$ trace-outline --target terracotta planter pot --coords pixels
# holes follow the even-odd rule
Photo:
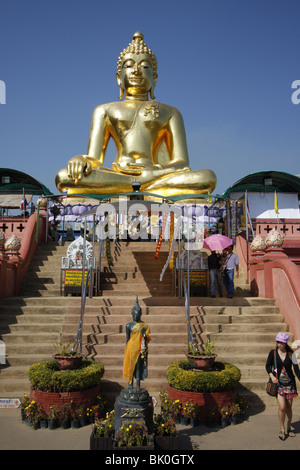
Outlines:
[[[81,362],[82,360],[82,356],[62,356],[56,353],[53,357],[56,362],[60,365],[60,369],[63,370],[72,370],[77,368]]]
[[[193,367],[200,370],[206,371],[212,368],[213,365],[216,357],[216,355],[208,356],[196,356],[188,354],[186,356],[188,360],[192,367]]]
[[[216,412],[214,417],[215,421],[219,421],[221,416],[220,411],[223,407],[235,402],[236,398],[236,392],[233,390],[221,392],[203,393],[182,391],[173,388],[168,385],[168,397],[174,400],[179,400],[183,407],[186,402],[192,400],[194,404],[199,405],[199,413],[197,417],[200,423],[205,423],[210,413],[211,408],[215,406]]]

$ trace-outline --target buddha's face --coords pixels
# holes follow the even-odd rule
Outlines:
[[[153,72],[153,66],[151,58],[148,54],[135,54],[131,53],[124,56],[122,63],[121,70],[121,76],[119,77],[117,76],[121,83],[122,88],[128,92],[134,94],[143,94],[148,93],[155,84],[156,79],[154,79]]]
[[[135,322],[139,322],[141,317],[141,311],[139,310],[133,309],[132,312],[132,317]]]

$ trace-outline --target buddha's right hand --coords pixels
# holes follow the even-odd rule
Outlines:
[[[78,155],[73,157],[69,160],[67,168],[68,170],[68,177],[73,180],[74,180],[75,185],[76,184],[81,180],[84,175],[88,175],[91,171],[92,169],[92,165],[88,158],[85,158],[88,156],[82,155]]]

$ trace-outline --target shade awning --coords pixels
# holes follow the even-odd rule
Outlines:
[[[0,208],[13,209],[20,209],[21,204],[23,196],[22,194],[0,194]],[[26,199],[28,204],[30,203],[32,196],[30,195],[26,195]]]

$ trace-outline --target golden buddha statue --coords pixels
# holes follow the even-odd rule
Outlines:
[[[119,102],[113,102],[97,106],[94,111],[91,122],[87,154],[74,156],[69,161],[67,167],[59,171],[56,177],[57,188],[62,192],[68,189],[68,195],[77,194],[111,194],[131,192],[133,182],[139,182],[141,191],[154,193],[165,197],[181,194],[210,194],[216,186],[216,174],[209,169],[190,171],[185,131],[183,120],[179,111],[173,107],[155,100],[153,93],[157,79],[157,61],[155,55],[144,42],[142,33],[136,32],[131,43],[119,56],[116,76],[120,91]],[[103,166],[106,149],[111,136],[116,145],[117,155],[112,169]]]

